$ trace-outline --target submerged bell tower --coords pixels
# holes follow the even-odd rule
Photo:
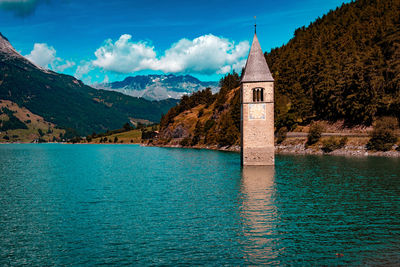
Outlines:
[[[242,78],[240,91],[241,95],[241,161],[242,165],[264,165],[262,166],[274,165],[274,81],[261,48],[256,33],[255,33],[249,55],[246,64]]]

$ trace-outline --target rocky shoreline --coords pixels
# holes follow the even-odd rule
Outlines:
[[[284,145],[280,146],[275,146],[275,150],[277,154],[281,154],[304,155],[325,155],[346,156],[350,156],[359,157],[370,156],[393,157],[400,157],[400,151],[393,150],[387,151],[370,151],[365,148],[365,146],[346,146],[342,149],[338,149],[328,153],[323,152],[320,148],[309,148],[307,149],[303,146],[299,145],[289,146]]]
[[[362,157],[369,156],[392,157],[400,157],[400,151],[395,150],[385,151],[371,151],[367,150],[365,146],[348,145],[341,149],[338,149],[328,153],[323,152],[320,146],[316,147],[307,148],[307,150],[303,144],[295,144],[291,145],[275,145],[275,153],[285,155],[330,155],[341,156]],[[169,144],[165,145],[159,144],[133,143],[117,143],[127,145],[128,144],[155,147],[183,148],[196,149],[202,149],[215,150],[229,152],[240,153],[240,146],[220,147],[213,145],[198,145],[191,147],[184,147],[180,145],[176,144]],[[4,143],[0,142],[0,144],[30,144],[26,142],[10,143]],[[95,145],[101,143],[80,143],[83,144],[90,144]],[[114,143],[103,143],[106,144],[116,144]],[[67,143],[57,143],[60,144],[69,144]],[[54,144],[58,142],[50,142]]]
[[[400,157],[400,151],[393,150],[389,151],[370,151],[365,148],[365,146],[345,146],[344,148],[332,151],[333,152],[326,153],[321,150],[320,147],[305,148],[302,144],[295,145],[275,145],[275,153],[285,155],[331,155],[340,156],[363,157],[369,156],[392,157]],[[175,148],[205,149],[222,151],[240,153],[240,146],[223,147],[213,146],[207,146],[201,145],[190,147],[185,147],[178,145],[163,145],[141,144],[145,146],[166,147]]]

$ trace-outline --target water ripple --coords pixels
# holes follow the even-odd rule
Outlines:
[[[158,148],[147,148],[129,145],[5,145],[0,147],[0,265],[10,266],[85,265],[257,265],[398,265],[400,261],[400,160],[385,158],[359,158],[300,156],[278,156],[276,168],[239,168],[239,154],[212,151]]]

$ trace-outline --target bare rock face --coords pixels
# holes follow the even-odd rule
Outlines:
[[[8,55],[10,57],[22,57],[12,46],[9,42],[7,38],[0,33],[0,53],[4,56]]]
[[[175,138],[183,138],[188,136],[189,134],[187,129],[182,126],[184,125],[179,125],[173,130],[172,135],[172,137]]]
[[[172,139],[184,138],[189,136],[189,132],[188,129],[185,128],[183,124],[181,124],[176,127],[172,129],[171,128],[167,128],[163,130],[160,136],[162,138],[167,139],[174,138]]]
[[[0,33],[0,62],[5,62],[17,65],[23,65],[24,70],[35,69],[39,69],[47,73],[51,73],[51,72],[36,65],[27,59],[17,52],[6,37]]]

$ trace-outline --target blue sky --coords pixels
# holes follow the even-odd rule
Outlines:
[[[254,16],[257,16],[257,33],[263,50],[267,51],[286,43],[291,39],[296,28],[306,26],[320,16],[348,1],[338,0],[283,0],[279,1],[265,0],[228,1],[216,0],[191,1],[187,0],[152,1],[102,0],[0,0],[0,30],[20,53],[41,66],[75,76],[87,83],[121,80],[126,76],[143,74],[158,73],[191,74],[203,80],[217,80],[223,75],[233,69],[240,70],[245,61],[254,31]]]

